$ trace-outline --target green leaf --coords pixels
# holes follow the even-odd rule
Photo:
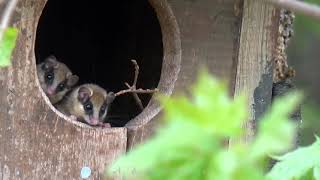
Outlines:
[[[243,96],[240,97],[230,98],[224,84],[209,76],[206,71],[202,71],[195,86],[192,88],[191,98],[187,98],[183,96],[175,97],[161,97],[160,100],[164,106],[165,119],[167,124],[157,132],[155,137],[131,151],[126,155],[117,160],[106,172],[110,175],[115,174],[112,172],[117,172],[126,178],[160,180],[179,180],[190,179],[195,180],[202,179],[213,180],[217,179],[222,180],[244,180],[267,179],[264,175],[265,169],[264,159],[271,153],[278,153],[288,147],[294,134],[294,125],[289,121],[288,116],[302,96],[296,93],[284,97],[276,101],[271,109],[263,118],[260,123],[257,138],[253,143],[241,144],[235,144],[229,148],[224,144],[229,137],[241,138],[243,132],[242,125],[247,118],[247,105]]]
[[[201,115],[198,119],[203,123],[203,127],[214,132],[218,135],[227,136],[236,136],[242,134],[243,130],[242,128],[238,128],[243,124],[247,117],[247,109],[245,100],[244,96],[239,96],[234,99],[229,97],[228,91],[225,85],[210,76],[207,71],[202,70],[199,75],[197,82],[193,88],[193,100],[195,105],[201,113]]]
[[[320,165],[314,167],[313,175],[316,180],[320,180]]]
[[[241,126],[247,118],[247,109],[244,96],[240,96],[233,99],[229,97],[227,89],[224,84],[211,77],[206,71],[202,71],[199,76],[198,80],[193,89],[192,94],[192,101],[191,101],[184,97],[172,98],[166,98],[164,97],[160,98],[163,105],[164,103],[165,119],[168,121],[182,120],[192,122],[209,132],[222,137],[229,137],[241,135],[244,132]]]
[[[207,165],[207,157],[218,147],[217,142],[214,141],[210,135],[198,127],[191,123],[181,121],[183,122],[173,122],[166,128],[160,130],[154,138],[145,144],[140,146],[128,153],[128,155],[121,158],[110,167],[107,173],[111,176],[115,172],[120,172],[123,176],[128,177],[134,176],[141,177],[147,174],[150,179],[186,179],[184,178],[193,179],[197,179],[204,176],[203,170]],[[183,129],[187,130],[188,132],[184,134]],[[135,171],[135,174],[131,173]]]
[[[320,157],[320,141],[318,138],[315,143],[310,146],[306,147],[300,148],[283,156],[279,158],[280,162],[277,163],[267,175],[270,179],[278,180],[279,179],[303,179],[303,177],[308,177],[309,173],[313,174],[314,178],[318,179],[319,175]]]
[[[4,32],[2,40],[0,42],[0,67],[5,67],[10,65],[11,63],[10,61],[12,52],[15,46],[18,33],[18,30],[15,28],[7,28]]]
[[[297,106],[297,104],[302,100],[302,95],[297,92],[293,92],[283,97],[276,99],[271,108],[269,112],[265,113],[265,114],[261,120],[259,120],[258,133],[256,138],[252,146],[252,149],[250,155],[255,159],[264,158],[267,154],[279,153],[289,149],[293,143],[294,137],[294,133],[296,129],[296,124],[288,119],[289,116]]]
[[[209,168],[210,172],[207,179],[218,180],[222,179],[225,180],[254,180],[258,179],[261,180],[266,179],[263,172],[263,167],[255,162],[251,161],[248,157],[248,152],[250,152],[248,144],[247,145],[243,144],[238,144],[236,145],[229,148],[231,149],[223,149],[219,152],[216,152],[216,157],[212,160]]]

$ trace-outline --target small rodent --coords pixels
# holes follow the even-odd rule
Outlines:
[[[107,93],[104,89],[97,85],[93,84],[83,84],[78,87],[74,88],[71,92],[66,95],[63,100],[56,105],[56,108],[63,113],[69,116],[73,117],[78,121],[94,126],[110,127],[110,123],[104,123],[105,118],[108,112],[109,107],[112,102],[115,98],[115,94],[112,92]]]
[[[62,100],[68,91],[70,91],[73,86],[78,82],[79,78],[77,75],[73,75],[70,69],[63,63],[59,62],[55,56],[51,55],[50,55],[41,63],[37,65],[37,72],[39,80],[41,87],[50,100],[53,105]]]

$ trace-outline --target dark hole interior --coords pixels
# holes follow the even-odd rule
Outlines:
[[[140,73],[137,85],[140,88],[156,88],[160,78],[163,55],[163,51],[162,36],[160,26],[154,10],[147,0],[131,1],[133,0],[101,1],[96,1],[92,2],[84,1],[49,0],[44,9],[38,25],[35,52],[38,63],[50,54],[54,54],[58,59],[66,64],[80,79],[79,84],[86,83],[94,83],[99,85],[109,91],[118,92],[119,90],[126,89],[124,82],[132,83],[134,76],[134,68],[130,60],[136,59],[140,67]],[[135,116],[141,112],[134,99],[131,93],[117,97],[110,109],[108,121],[114,126],[122,126]],[[152,95],[139,95],[144,105],[147,105]]]

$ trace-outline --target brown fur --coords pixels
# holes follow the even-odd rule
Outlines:
[[[86,123],[90,124],[89,121],[89,117],[85,112],[83,105],[79,100],[78,98],[79,94],[79,90],[81,87],[85,87],[89,89],[92,93],[90,100],[92,103],[94,110],[94,117],[98,118],[100,122],[102,122],[103,123],[105,116],[106,118],[107,110],[106,111],[102,117],[99,117],[99,112],[101,107],[105,102],[109,105],[112,101],[114,97],[112,98],[113,93],[111,93],[107,94],[106,90],[105,90],[97,85],[93,84],[85,84],[78,87],[74,88],[70,94],[64,98],[61,102],[56,105],[57,109],[61,111],[63,113],[70,116],[71,115],[76,116],[78,120],[83,121]],[[111,98],[108,97],[110,96]]]
[[[71,88],[76,84],[78,80],[78,76],[72,74],[71,70],[63,63],[57,61],[55,57],[53,56],[48,56],[45,61],[37,65],[37,72],[39,80],[41,87],[44,91],[50,100],[52,104],[54,104],[60,101]],[[49,66],[54,66],[53,70],[54,76],[53,84],[51,85],[55,90],[59,84],[67,79],[67,83],[65,88],[63,91],[57,92],[51,95],[50,96],[47,92],[48,87],[49,87],[45,82],[45,72],[42,68],[42,66],[47,64]]]

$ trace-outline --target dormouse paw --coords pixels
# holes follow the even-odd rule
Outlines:
[[[104,128],[111,128],[111,127],[110,123],[99,123],[99,125],[97,126]]]
[[[77,117],[73,115],[69,116],[69,118],[73,121],[77,121]]]

